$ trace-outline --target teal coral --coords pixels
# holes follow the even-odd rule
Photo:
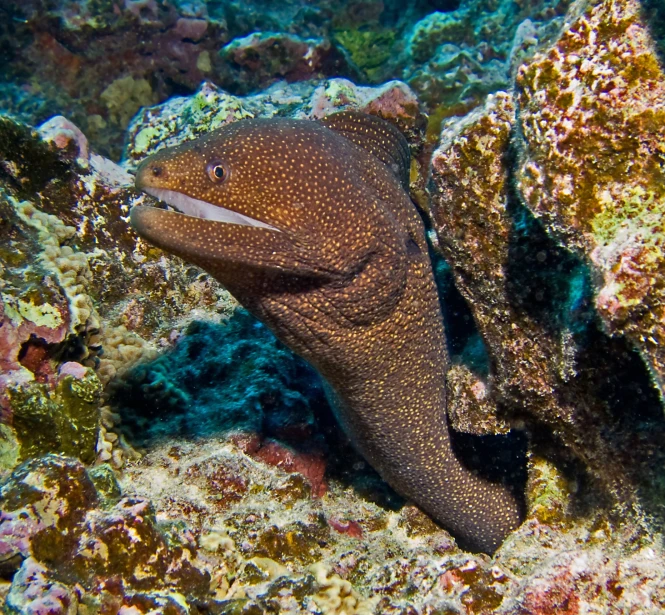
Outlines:
[[[435,12],[427,16],[417,23],[412,32],[409,42],[409,50],[415,62],[420,63],[432,58],[440,46],[445,43],[456,43],[471,42],[473,38],[473,33],[468,12],[461,10],[447,13]]]
[[[280,344],[266,328],[242,310],[238,310],[222,324],[194,322],[186,330],[173,349],[153,361],[138,365],[114,385],[110,404],[123,417],[123,426],[134,434],[133,442],[175,435],[203,436],[239,430],[299,441],[303,434],[313,434],[316,415],[326,408],[323,391],[312,370]]]

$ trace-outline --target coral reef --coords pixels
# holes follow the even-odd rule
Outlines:
[[[660,402],[636,353],[622,340],[610,338],[601,331],[592,304],[591,279],[585,265],[548,238],[511,188],[511,140],[515,121],[512,97],[502,93],[489,97],[484,107],[445,127],[432,160],[432,204],[430,214],[439,247],[451,267],[456,286],[467,302],[489,355],[491,368],[489,378],[463,363],[450,372],[448,381],[453,424],[471,433],[505,431],[505,422],[535,421],[535,425],[548,425],[623,506],[638,504],[662,519],[662,485],[658,477],[657,449],[664,427]],[[628,416],[623,408],[639,395],[640,408]]]
[[[18,467],[0,489],[3,514],[0,523],[0,551],[4,568],[17,569],[6,599],[6,613],[52,613],[91,612],[122,612],[122,606],[141,605],[143,609],[164,608],[162,612],[186,613],[185,600],[207,597],[211,576],[194,565],[196,546],[174,527],[168,534],[159,528],[149,502],[135,498],[101,498],[94,481],[81,464],[65,457],[52,455],[31,460]]]
[[[64,114],[82,128],[98,152],[118,159],[122,145],[122,130],[138,106],[162,102],[171,96],[192,93],[204,78],[236,95],[266,87],[276,79],[296,80],[341,77],[374,84],[401,77],[413,87],[436,118],[462,114],[481,102],[486,93],[507,87],[511,68],[551,39],[562,21],[569,0],[541,0],[516,4],[507,0],[495,4],[484,0],[443,1],[421,0],[405,3],[396,0],[292,1],[268,5],[262,0],[211,2],[179,0],[165,4],[153,0],[81,1],[9,0],[3,4],[3,24],[0,28],[0,48],[6,61],[0,71],[0,108],[29,123],[38,124],[54,112]]]
[[[12,417],[11,425],[20,444],[20,458],[27,459],[51,452],[56,452],[78,457],[84,462],[89,463],[95,460],[99,425],[99,408],[101,399],[102,385],[92,369],[84,367],[77,363],[67,362],[60,367],[60,375],[52,393],[46,384],[33,384],[10,388],[7,393],[8,407]]]
[[[426,15],[405,32],[405,48],[397,64],[402,71],[401,76],[418,94],[432,114],[433,121],[440,122],[443,117],[462,115],[482,102],[487,94],[509,87],[512,71],[539,48],[545,47],[556,36],[570,1],[557,2],[541,1],[516,5],[509,1],[489,3],[484,0],[466,0],[450,11],[437,11]]]
[[[405,613],[494,613],[503,615],[564,612],[585,613],[613,604],[627,612],[654,612],[663,607],[662,546],[636,527],[599,515],[570,515],[570,486],[549,463],[534,458],[529,493],[533,514],[492,559],[461,553],[447,535],[412,506],[394,512],[365,500],[358,492],[333,479],[325,496],[314,498],[297,475],[247,456],[234,440],[211,439],[197,444],[174,440],[152,450],[142,461],[127,468],[119,488],[109,477],[111,471],[105,465],[90,472],[71,459],[52,455],[21,464],[1,488],[0,555],[4,571],[15,570],[5,606],[9,613],[35,612],[67,613],[72,603],[85,612],[150,613]],[[363,537],[339,529],[342,522],[357,524]],[[563,514],[542,516],[544,506]]]
[[[0,598],[4,612],[20,614],[342,613],[518,615],[591,612],[656,613],[665,610],[662,451],[662,329],[663,77],[658,3],[617,0],[509,3],[474,0],[414,2],[285,2],[266,12],[253,2],[43,2],[34,0],[0,6],[1,107],[14,117],[0,116]],[[447,378],[450,424],[476,443],[517,426],[529,429],[528,519],[491,558],[461,552],[450,536],[414,507],[404,504],[367,467],[336,428],[311,373],[241,312],[231,297],[204,273],[145,245],[127,230],[128,208],[146,198],[133,190],[131,173],[148,154],[245,117],[319,117],[344,108],[360,109],[391,120],[404,131],[412,148],[412,194],[431,225],[432,244],[446,259],[438,268],[453,366]],[[288,73],[310,51],[325,50],[358,81],[404,78],[369,88],[328,73],[328,64]],[[246,53],[271,38],[276,37],[260,71],[234,66],[229,52]],[[122,167],[95,153],[119,155],[126,142]],[[68,111],[34,130],[29,128],[59,109]],[[470,445],[470,463],[482,454]],[[268,90],[238,96],[270,83]],[[224,392],[208,384],[224,381]]]
[[[235,121],[252,117],[290,116],[296,118],[320,119],[335,111],[354,109],[377,115],[396,124],[417,147],[426,120],[414,93],[402,83],[395,81],[376,87],[362,87],[344,79],[331,79],[319,85],[315,82],[288,84],[278,83],[261,93],[244,97],[233,96],[209,83],[204,83],[196,94],[190,97],[175,97],[161,105],[142,110],[134,119],[129,128],[129,136],[123,163],[133,171],[144,158],[165,147],[173,146]]]
[[[129,186],[132,178],[118,166],[90,151],[84,136],[72,123],[57,117],[42,128],[43,137],[19,123],[1,117],[2,147],[2,184],[0,206],[3,233],[0,243],[1,352],[0,399],[2,422],[8,426],[5,435],[20,449],[19,458],[46,452],[59,452],[77,456],[90,463],[96,447],[107,456],[106,430],[114,424],[101,409],[101,386],[141,359],[151,358],[197,315],[218,319],[232,311],[236,303],[216,283],[179,263],[166,260],[132,236],[123,217],[138,197]],[[102,442],[94,442],[98,433]]]

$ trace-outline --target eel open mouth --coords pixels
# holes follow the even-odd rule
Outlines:
[[[279,232],[279,229],[266,223],[222,207],[200,200],[193,198],[173,190],[149,187],[143,187],[142,190],[164,202],[178,211],[186,215],[198,218],[233,224],[263,228]]]

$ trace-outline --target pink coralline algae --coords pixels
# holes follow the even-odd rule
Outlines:
[[[262,444],[255,450],[248,451],[251,456],[264,462],[278,467],[288,472],[296,472],[304,476],[308,481],[312,490],[312,496],[319,497],[324,495],[327,489],[325,478],[325,460],[320,453],[299,453],[274,441],[269,441]]]

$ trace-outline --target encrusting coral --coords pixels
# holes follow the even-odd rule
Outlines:
[[[490,415],[473,421],[476,430],[483,420],[490,422],[490,429],[496,418],[520,421],[528,415],[553,429],[622,501],[652,480],[644,476],[652,460],[652,451],[663,429],[658,401],[636,356],[623,343],[606,338],[598,329],[590,305],[592,293],[588,274],[583,264],[548,239],[511,190],[510,161],[514,119],[513,101],[509,95],[501,93],[489,98],[485,106],[445,129],[432,161],[432,204],[430,214],[438,246],[451,267],[458,289],[467,301],[490,358],[491,370],[489,380],[480,374],[472,375],[463,364],[448,375],[453,417],[460,413],[456,406],[483,408]],[[643,407],[640,420],[617,416],[617,403],[626,373],[636,380],[627,387],[641,390]],[[638,432],[644,441],[643,447],[635,446],[634,437]]]

